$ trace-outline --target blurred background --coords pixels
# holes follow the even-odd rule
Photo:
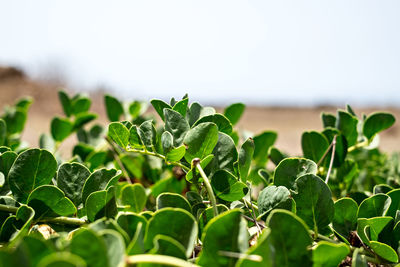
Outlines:
[[[31,95],[36,100],[30,111],[25,137],[35,145],[40,134],[49,130],[50,117],[62,113],[57,98],[57,89],[61,87],[74,92],[87,92],[94,98],[93,110],[103,114],[102,92],[108,92],[122,99],[139,100],[179,98],[188,93],[191,100],[219,107],[235,102],[244,102],[248,107],[238,127],[256,132],[275,129],[279,134],[277,146],[291,153],[301,153],[300,138],[304,130],[321,129],[320,111],[332,111],[347,104],[352,105],[358,114],[368,113],[375,109],[392,111],[400,119],[400,96],[400,1],[338,0],[334,1],[308,0],[282,0],[278,1],[248,0],[189,1],[185,0],[117,1],[49,1],[40,0],[0,1],[0,108],[25,95]],[[382,148],[388,151],[400,150],[400,130],[397,124],[382,135]]]

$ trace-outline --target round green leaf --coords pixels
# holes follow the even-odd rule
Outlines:
[[[157,210],[168,207],[172,207],[179,208],[186,210],[189,212],[193,212],[189,203],[182,195],[174,193],[170,193],[166,192],[166,193],[159,194],[156,200],[156,206]]]
[[[266,131],[258,135],[253,138],[255,147],[255,149],[253,157],[257,165],[257,166],[264,167],[264,166],[268,160],[268,152],[270,147],[272,147],[275,142],[277,138],[277,133],[273,131]]]
[[[108,136],[117,144],[122,148],[124,149],[128,146],[129,142],[130,133],[128,129],[122,124],[118,122],[111,122],[113,123],[109,124],[108,131]]]
[[[126,209],[126,210],[138,213],[142,211],[143,210],[145,206],[147,201],[147,197],[145,189],[141,184],[137,183],[135,184],[129,184],[123,187],[121,193],[121,201],[123,205],[129,205],[130,207]]]
[[[357,217],[358,205],[353,199],[349,198],[341,198],[334,203],[334,217],[332,222],[334,230],[344,237],[349,238],[350,232],[356,230],[357,221]]]
[[[20,202],[25,203],[30,193],[39,186],[49,184],[57,169],[57,163],[53,155],[46,150],[38,149],[30,149],[19,154],[10,170],[8,178],[11,190],[14,196]]]
[[[199,119],[194,125],[195,126],[196,126],[202,123],[208,122],[212,122],[216,124],[218,128],[219,131],[229,135],[232,131],[233,130],[232,125],[230,122],[224,115],[216,113],[211,115],[205,116]]]
[[[182,144],[186,134],[189,131],[190,127],[188,123],[184,117],[178,112],[171,109],[164,109],[165,125],[165,131],[167,131],[171,133],[173,137],[173,144],[176,148]]]
[[[295,183],[296,179],[306,174],[317,174],[317,165],[311,160],[303,158],[286,158],[279,163],[275,170],[274,175],[274,184],[277,186],[284,186],[291,190],[295,190]]]
[[[265,188],[261,191],[258,197],[257,203],[259,210],[260,217],[265,220],[271,211],[278,208],[282,209],[291,210],[292,206],[292,202],[290,192],[286,187],[282,186],[273,186],[273,185]]]
[[[245,104],[241,103],[234,103],[225,108],[224,113],[225,116],[229,119],[233,126],[234,125],[240,120],[240,119],[245,109]]]
[[[244,183],[240,181],[234,176],[226,170],[219,170],[212,176],[211,183],[217,197],[223,200],[228,201],[234,201],[238,200],[242,198],[246,195],[248,191],[248,187]]]
[[[187,148],[184,158],[190,163],[194,158],[198,158],[202,159],[212,153],[213,150],[218,141],[218,129],[215,123],[209,122],[205,122],[207,123],[202,123],[189,130],[184,139],[184,143]]]
[[[271,231],[269,239],[269,243],[272,251],[276,251],[274,259],[274,266],[311,266],[311,254],[308,248],[313,243],[307,227],[301,219],[289,211],[276,209],[278,210],[273,210],[267,220],[267,226],[270,227]]]
[[[397,263],[399,259],[397,253],[388,245],[387,244],[376,241],[371,241],[370,244],[370,246],[375,253],[382,258],[390,262]]]
[[[65,197],[64,193],[58,188],[54,186],[50,185],[44,185],[39,187],[38,187],[29,195],[28,200],[28,205],[32,207],[35,211],[35,217],[37,218],[46,217],[67,216],[75,214],[77,210],[72,201]]]
[[[345,243],[335,244],[330,242],[324,241],[320,241],[313,249],[313,267],[337,266],[338,266],[345,257],[350,253],[350,249]]]
[[[382,131],[391,127],[395,122],[395,118],[392,114],[383,112],[377,112],[368,116],[363,125],[363,133],[367,138],[368,140],[372,140],[373,137],[378,133]]]
[[[91,174],[89,170],[83,165],[79,163],[73,162],[75,163],[65,163],[60,166],[57,173],[57,185],[65,194],[68,198],[72,200],[75,205],[82,203],[81,194],[84,184],[86,180]]]
[[[370,197],[362,201],[358,209],[358,213],[357,218],[369,218],[382,216],[385,214],[389,207],[391,203],[391,198],[388,196],[384,194],[378,194]]]
[[[54,140],[60,142],[64,140],[66,138],[71,134],[73,129],[73,125],[68,119],[64,118],[54,117],[51,123],[51,134]]]
[[[354,145],[357,141],[358,135],[357,129],[358,119],[354,116],[347,112],[342,110],[338,110],[337,115],[336,124],[336,128],[340,130],[345,137],[347,141],[349,147]]]
[[[115,121],[119,121],[121,116],[124,114],[124,110],[122,104],[116,98],[109,95],[105,95],[104,99],[106,110],[107,116],[108,118],[111,122]]]
[[[326,150],[328,149],[329,145],[327,138],[322,134],[318,132],[314,131],[310,131],[312,132],[304,132],[301,139],[301,143],[304,157],[312,160],[315,162],[319,162],[319,161],[323,156]]]
[[[332,220],[334,216],[334,205],[331,192],[328,186],[317,176],[313,174],[307,174],[298,178],[296,181],[297,192],[292,196],[296,203],[296,214],[305,221],[308,226],[316,232],[320,229],[323,230]]]
[[[235,209],[223,213],[212,219],[207,225],[204,230],[203,236],[202,238],[203,248],[199,256],[197,263],[201,266],[234,266],[238,258],[231,257],[223,252],[231,252],[242,253],[246,251],[248,247],[248,235],[245,221],[242,217],[241,210]]]
[[[198,229],[196,221],[192,214],[185,210],[177,208],[164,208],[154,213],[153,217],[149,220],[147,228],[147,232],[145,240],[146,248],[152,248],[154,239],[158,235],[163,235],[168,236],[176,240],[186,248],[186,256],[189,257],[194,249],[195,241],[197,237],[197,233]]]
[[[164,111],[162,111],[166,108],[172,109],[172,107],[168,104],[161,100],[158,99],[154,99],[150,101],[152,105],[156,111],[163,121],[165,120],[164,115]]]

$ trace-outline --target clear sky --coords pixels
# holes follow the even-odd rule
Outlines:
[[[400,1],[396,0],[224,0],[155,0],[127,1],[16,0],[12,1],[0,0],[0,64],[12,64],[22,67],[33,76],[59,70],[75,88],[91,88],[101,85],[109,86],[123,96],[142,99],[180,97],[187,91],[192,99],[217,103],[237,101],[260,104],[306,104],[329,103],[340,104],[345,102],[359,104],[400,105]]]

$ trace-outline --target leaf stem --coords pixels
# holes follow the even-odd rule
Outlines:
[[[152,263],[166,265],[180,267],[197,267],[198,265],[182,260],[182,259],[170,256],[162,255],[161,255],[140,254],[138,255],[129,256],[125,258],[125,262],[129,265],[135,265],[139,263]]]
[[[348,148],[347,152],[349,153],[359,148],[361,148],[369,145],[369,144],[368,140],[365,140],[365,141],[358,143]]]
[[[327,175],[325,181],[326,184],[328,184],[329,180],[330,174],[332,170],[334,160],[336,144],[337,135],[336,134],[333,138],[332,145],[332,152],[330,161],[328,170]]]
[[[85,224],[87,223],[85,220],[77,218],[66,217],[60,216],[62,217],[46,218],[41,218],[35,221],[38,222],[61,224],[64,224],[80,226]],[[18,209],[17,207],[10,206],[2,204],[0,204],[0,211],[2,211],[12,213],[16,213]]]
[[[200,159],[196,158],[195,157],[192,162],[198,170],[200,174],[203,179],[207,192],[213,208],[214,216],[215,218],[218,214],[218,212],[216,199],[212,188],[209,180],[207,176],[202,168],[200,164]]]
[[[127,148],[127,151],[141,154],[145,155],[154,156],[163,159],[167,165],[172,165],[181,167],[181,168],[187,172],[190,171],[190,168],[186,166],[179,162],[171,162],[167,161],[165,156],[161,154],[154,152],[153,152],[146,150],[142,150],[131,148]]]

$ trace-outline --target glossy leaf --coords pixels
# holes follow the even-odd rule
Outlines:
[[[124,113],[124,110],[122,104],[116,98],[109,95],[105,95],[104,100],[105,105],[106,109],[106,113],[108,118],[111,122],[118,121],[119,121],[121,117]]]
[[[162,209],[167,207],[176,208],[180,208],[186,210],[191,213],[192,211],[191,206],[189,203],[182,195],[174,193],[170,193],[166,192],[159,195],[158,196],[156,200],[156,206],[157,210]]]
[[[334,266],[338,266],[341,262],[350,252],[350,248],[344,243],[336,244],[330,242],[324,241],[320,241],[313,249],[313,267]]]
[[[358,120],[356,117],[345,111],[339,110],[337,113],[336,128],[340,130],[345,137],[347,141],[349,147],[355,144],[356,144],[358,136],[357,128]]]
[[[229,135],[232,131],[232,125],[231,123],[224,115],[216,113],[216,114],[205,116],[199,119],[194,125],[195,126],[196,126],[202,123],[208,122],[212,122],[216,124],[218,128],[219,131]]]
[[[358,213],[357,218],[369,218],[382,216],[385,214],[389,207],[391,203],[391,201],[390,197],[384,194],[377,194],[366,199],[361,203],[358,209]]]
[[[130,208],[126,208],[126,210],[138,213],[142,211],[143,210],[145,206],[147,201],[147,197],[145,189],[141,184],[137,183],[135,184],[129,184],[123,187],[121,193],[121,201],[123,205],[128,205],[129,207]]]
[[[212,152],[214,158],[210,165],[211,172],[211,176],[216,170],[221,170],[223,169],[233,173],[235,172],[234,168],[234,164],[238,158],[238,153],[235,146],[234,142],[230,136],[224,133],[220,132],[218,134],[218,140]]]
[[[322,134],[318,132],[314,131],[310,131],[312,132],[304,132],[301,139],[301,143],[304,157],[314,161],[315,162],[319,162],[323,156],[326,150],[328,149],[329,145],[327,138]]]
[[[198,158],[202,159],[212,153],[213,150],[218,141],[218,128],[214,123],[208,122],[206,123],[202,123],[189,130],[184,139],[184,143],[187,148],[184,158],[190,163],[194,158]]]
[[[357,219],[358,205],[353,199],[349,198],[341,198],[334,203],[334,217],[332,223],[334,230],[338,232],[341,235],[347,238],[349,237],[351,231],[355,231],[357,223]]]
[[[331,192],[329,188],[318,176],[311,174],[307,174],[300,177],[296,180],[297,193],[292,196],[296,203],[296,214],[305,221],[308,226],[316,232],[325,228],[332,221],[334,214],[334,205]]]
[[[57,173],[57,185],[65,194],[75,205],[79,205],[82,201],[81,196],[84,184],[89,176],[91,175],[90,171],[84,165],[74,162],[76,163],[65,163],[60,166]]]
[[[164,109],[167,108],[172,109],[172,107],[168,104],[161,100],[155,99],[154,99],[150,101],[152,105],[156,111],[163,121],[165,120],[164,113]]]
[[[236,103],[229,105],[224,111],[224,116],[228,118],[232,125],[235,125],[240,119],[245,109],[245,104],[241,103]]]
[[[292,206],[292,201],[291,197],[290,192],[286,187],[282,186],[273,186],[273,185],[265,188],[261,191],[258,197],[257,202],[258,207],[260,216],[258,216],[265,220],[266,218],[273,209],[282,209],[291,210]]]
[[[317,165],[311,160],[303,158],[286,158],[279,163],[275,170],[274,175],[274,185],[279,186],[284,186],[290,189],[295,190],[295,183],[296,179],[306,174],[317,174]]]
[[[233,201],[238,200],[242,198],[246,195],[248,191],[248,187],[229,172],[225,170],[219,170],[212,176],[211,183],[217,197],[222,199],[226,201]]]
[[[117,209],[115,197],[115,187],[111,186],[106,190],[98,191],[91,193],[87,198],[85,204],[87,215],[88,220],[92,222],[100,218],[105,217],[109,218],[114,217],[117,213]]]
[[[139,128],[139,134],[140,138],[143,143],[148,149],[153,150],[153,149],[156,144],[156,139],[157,137],[156,130],[152,121],[153,120],[149,120],[142,123]]]
[[[253,138],[255,147],[255,149],[253,157],[258,166],[259,166],[263,167],[266,163],[268,160],[268,153],[269,149],[275,142],[277,138],[277,133],[273,131],[266,131],[258,135]]]
[[[399,259],[397,253],[389,246],[387,244],[376,241],[371,241],[370,244],[370,246],[374,252],[382,258],[390,262],[397,263]]]
[[[70,135],[73,129],[73,124],[67,119],[56,117],[52,120],[51,125],[51,133],[54,140],[60,142],[62,141]]]
[[[109,123],[108,132],[108,136],[118,145],[122,148],[124,149],[128,146],[129,142],[130,133],[128,129],[122,124],[118,122],[114,122],[110,124]]]
[[[30,193],[39,186],[49,184],[56,172],[57,167],[57,163],[53,155],[46,150],[36,149],[30,149],[19,154],[10,170],[8,177],[11,190],[18,201],[25,203]]]
[[[178,112],[171,109],[164,109],[165,127],[165,131],[167,131],[171,133],[173,137],[173,144],[176,148],[182,144],[186,134],[189,131],[190,127],[188,123],[184,117]]]
[[[207,225],[204,231],[202,239],[203,248],[196,263],[202,266],[235,266],[237,258],[227,256],[224,252],[231,252],[244,253],[247,249],[248,245],[247,243],[248,235],[246,227],[246,223],[243,218],[240,210],[235,209],[223,213],[212,219]]]
[[[254,142],[252,138],[248,138],[242,145],[239,151],[238,160],[238,170],[239,176],[241,181],[245,183],[249,174],[251,162],[254,154],[255,147]]]
[[[363,125],[363,133],[367,138],[368,140],[372,140],[373,137],[378,133],[382,131],[391,127],[395,122],[395,118],[392,114],[384,112],[377,112],[368,116]]]

